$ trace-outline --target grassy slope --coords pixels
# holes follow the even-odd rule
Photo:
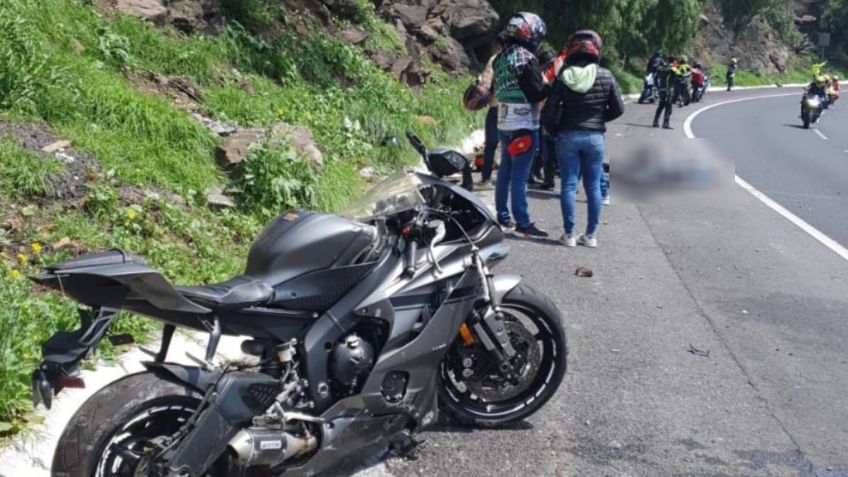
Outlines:
[[[75,326],[74,304],[33,288],[22,276],[70,255],[66,248],[49,246],[67,237],[77,251],[118,246],[141,254],[177,283],[206,282],[223,279],[240,271],[249,242],[270,214],[293,205],[336,211],[363,189],[357,170],[368,165],[384,173],[414,159],[409,150],[380,147],[380,138],[412,129],[430,143],[454,143],[480,120],[464,112],[458,100],[467,81],[451,78],[432,67],[431,82],[417,95],[372,64],[361,49],[328,38],[310,16],[286,10],[277,2],[254,0],[225,2],[244,26],[234,25],[219,37],[186,36],[127,17],[104,18],[85,2],[74,0],[6,0],[0,4],[0,120],[45,121],[78,149],[95,154],[103,169],[83,201],[55,203],[44,199],[46,175],[61,167],[49,158],[32,155],[8,138],[0,140],[0,293],[4,306],[0,311],[0,436],[19,431],[28,421],[29,374],[40,358],[39,344],[57,329]],[[236,211],[212,212],[205,207],[201,191],[210,185],[225,185],[226,179],[214,164],[212,151],[219,140],[166,98],[141,92],[128,78],[141,71],[185,77],[204,98],[198,109],[210,116],[250,126],[269,126],[281,120],[310,127],[326,157],[322,170],[303,162],[285,146],[258,148],[234,190],[243,206]],[[358,20],[372,32],[367,48],[402,49],[391,28],[376,16],[369,2],[362,2]],[[119,188],[126,185],[153,186],[180,193],[188,202],[184,207],[158,200],[130,203],[119,200]],[[152,327],[149,321],[128,318],[117,321],[118,331],[142,335]],[[417,119],[421,114],[436,118],[435,125]]]

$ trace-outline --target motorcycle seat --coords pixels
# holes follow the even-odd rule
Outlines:
[[[177,287],[178,291],[188,299],[215,308],[237,309],[252,306],[269,304],[275,294],[272,287],[263,281],[248,275],[240,275],[221,283],[199,286],[191,286]]]

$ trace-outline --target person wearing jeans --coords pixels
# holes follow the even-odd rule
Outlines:
[[[602,181],[604,177],[603,163],[605,150],[604,134],[606,130],[605,123],[616,119],[623,114],[624,108],[617,84],[610,71],[598,65],[603,41],[595,31],[584,30],[574,33],[569,40],[565,65],[553,87],[542,115],[542,123],[549,133],[556,131],[556,148],[562,177],[561,204],[564,226],[564,233],[560,241],[569,248],[581,244],[590,247],[597,247],[596,235],[602,204]],[[581,175],[587,197],[588,221],[584,234],[575,238],[575,198],[578,181]],[[608,184],[603,187],[608,190]]]
[[[502,155],[495,191],[495,201],[499,223],[516,237],[526,239],[541,239],[549,237],[546,232],[536,227],[530,218],[527,206],[527,183],[539,142],[539,127],[540,103],[547,97],[548,87],[544,85],[540,65],[535,53],[546,33],[545,24],[536,14],[525,12],[517,12],[510,17],[504,30],[498,37],[504,48],[495,58],[493,64],[493,92],[498,103],[498,117],[497,126]],[[510,201],[515,222],[511,221],[509,206]]]
[[[502,153],[502,161],[499,167],[495,190],[496,206],[498,220],[502,225],[510,222],[509,210],[507,202],[511,198],[511,209],[518,227],[526,227],[530,225],[530,219],[526,192],[527,182],[530,175],[537,146],[539,142],[538,131],[519,131],[515,132],[501,132],[498,137]],[[526,151],[516,156],[511,156],[507,149],[508,145],[520,137],[529,135],[530,144]]]
[[[586,240],[594,238],[600,218],[602,201],[601,182],[603,175],[603,163],[605,148],[603,133],[593,131],[575,130],[561,132],[557,137],[557,151],[563,178],[563,184],[561,190],[561,205],[566,237],[572,237],[575,226],[576,194],[579,176],[582,176],[588,207],[588,221],[584,236]]]

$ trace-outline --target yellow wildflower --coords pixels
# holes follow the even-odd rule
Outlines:
[[[17,255],[17,259],[18,259],[20,263],[28,263],[29,259],[30,258],[26,255],[22,253],[20,253]]]
[[[40,243],[36,242],[31,244],[31,249],[32,253],[36,255],[40,254],[42,250],[42,246]]]
[[[21,272],[16,269],[12,269],[10,274],[13,279],[19,279],[21,276]]]
[[[278,118],[281,119],[284,117],[285,111],[283,107],[278,107],[275,112]]]
[[[127,208],[126,210],[126,214],[127,218],[131,220],[135,218],[137,216],[137,212],[132,208]]]

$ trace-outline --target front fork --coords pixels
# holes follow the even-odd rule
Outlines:
[[[475,309],[469,323],[475,334],[483,346],[497,362],[500,371],[508,375],[512,373],[513,367],[510,361],[516,354],[505,328],[503,316],[500,306],[500,297],[493,282],[493,276],[484,260],[480,255],[478,247],[474,247],[471,252],[472,265],[476,268],[483,285],[483,307]],[[463,339],[467,341],[469,337],[466,328],[461,333]]]

